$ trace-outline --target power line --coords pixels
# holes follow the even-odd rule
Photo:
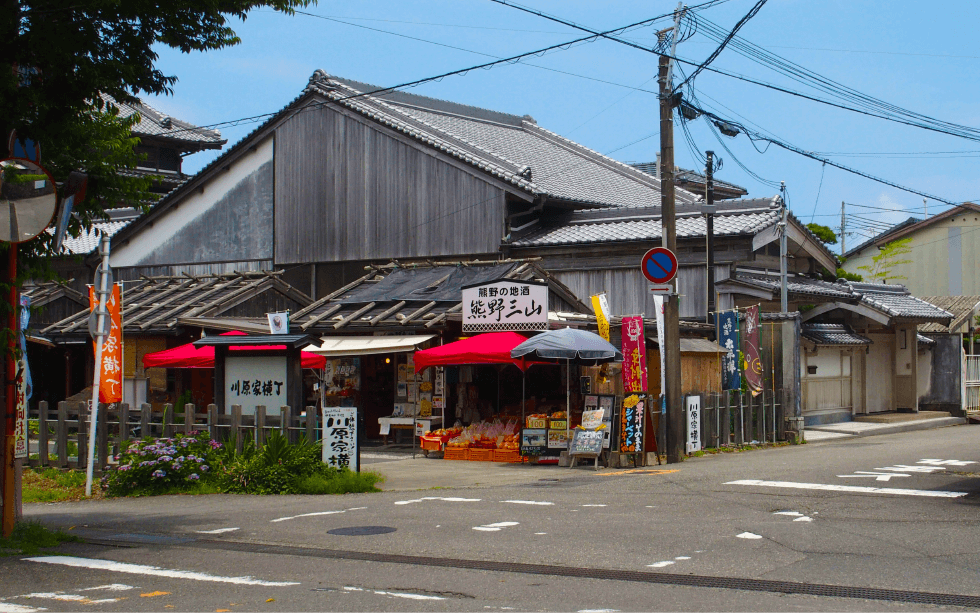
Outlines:
[[[709,65],[717,58],[744,25],[759,12],[767,0],[758,0],[746,15],[742,17],[720,42],[719,46],[715,49],[710,56],[694,70],[690,76],[673,89],[675,92],[680,90],[686,85],[691,82]]]
[[[822,188],[826,166],[826,164],[822,164],[821,169],[821,175],[816,197],[813,211],[811,215],[811,223],[812,221],[819,202],[819,198]]]

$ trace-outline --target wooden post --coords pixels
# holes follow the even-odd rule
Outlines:
[[[194,404],[185,404],[184,411],[184,429],[183,427],[184,434],[190,434],[190,432],[194,431],[195,427],[196,408]]]
[[[230,435],[232,444],[235,446],[236,452],[241,453],[242,449],[242,440],[240,434],[242,411],[241,405],[233,405],[231,407],[231,414]]]
[[[219,423],[218,410],[217,405],[212,403],[207,406],[208,420],[208,430],[210,437],[214,440],[218,440],[218,431]]]
[[[733,419],[734,433],[734,443],[741,446],[744,442],[743,433],[744,420],[743,419],[743,408],[742,395],[740,391],[736,391],[737,398],[737,402],[733,403],[734,415]]]
[[[131,437],[131,431],[130,427],[131,413],[129,403],[124,403],[120,405],[119,416],[119,445],[121,450],[128,446],[128,443]]]
[[[173,435],[173,424],[174,420],[173,417],[174,405],[170,403],[165,403],[161,424],[162,434],[163,438],[171,438]]]
[[[254,416],[255,431],[254,442],[256,447],[260,447],[264,444],[265,440],[266,414],[266,405],[257,405]]]
[[[68,465],[67,442],[68,444],[67,411],[67,401],[60,401],[58,404],[57,413],[56,442],[58,459],[57,464],[57,468],[66,468]]]
[[[778,394],[779,402],[778,407],[775,407],[775,411],[776,429],[778,440],[786,440],[785,408],[787,400],[787,394],[785,389],[780,389]]]
[[[48,430],[48,415],[49,405],[47,401],[39,401],[39,417],[38,421],[39,429],[38,443],[39,463],[40,466],[48,466],[49,462],[49,458],[48,439],[49,435]]]
[[[730,393],[728,390],[721,392],[721,397],[724,401],[724,404],[721,415],[721,422],[720,443],[726,446],[731,443],[731,431],[732,425],[731,416]]]
[[[84,408],[84,403],[79,403],[79,410],[77,414],[77,422],[78,426],[77,437],[77,453],[75,465],[76,469],[82,469],[86,467],[88,446],[88,439],[87,432],[89,424],[84,418],[85,414]]]
[[[96,441],[97,447],[95,451],[96,465],[99,471],[104,471],[107,464],[107,460],[109,449],[108,422],[110,417],[107,404],[102,404],[98,413],[104,416],[102,420],[98,420]]]
[[[307,442],[313,443],[320,439],[316,438],[317,420],[318,416],[315,407],[307,406],[306,409],[306,434]]]
[[[140,438],[144,438],[152,435],[150,430],[151,426],[150,418],[151,419],[152,406],[148,403],[142,403],[140,407]]]
[[[293,430],[293,413],[291,407],[287,405],[280,406],[280,428],[281,434],[286,437],[289,443],[295,443],[295,438]]]

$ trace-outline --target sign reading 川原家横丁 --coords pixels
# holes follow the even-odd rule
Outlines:
[[[483,283],[462,287],[462,332],[548,330],[548,305],[549,289],[547,283],[502,279]]]
[[[322,412],[322,461],[335,468],[348,468],[352,471],[359,472],[358,440],[357,423],[357,407],[323,407]]]
[[[228,411],[232,405],[241,405],[243,415],[253,415],[257,406],[265,406],[269,412],[287,404],[287,361],[285,356],[249,356],[227,356],[225,363],[225,403]]]

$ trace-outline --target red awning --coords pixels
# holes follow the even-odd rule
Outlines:
[[[451,343],[415,352],[414,359],[416,373],[433,366],[487,364],[512,364],[523,370],[537,362],[520,358],[511,358],[510,351],[528,338],[515,332],[495,332],[483,334]]]
[[[192,343],[144,355],[143,362],[145,368],[214,368],[215,347],[195,347]],[[326,357],[304,351],[301,354],[302,368],[317,369],[323,369],[326,364]],[[285,345],[264,345],[256,346],[229,347],[231,351],[278,350],[286,350]],[[247,334],[237,331],[222,333],[222,336],[243,336]]]

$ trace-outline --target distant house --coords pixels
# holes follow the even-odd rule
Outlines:
[[[973,203],[964,203],[920,221],[913,218],[894,226],[887,231],[843,253],[845,260],[843,268],[849,272],[860,274],[868,281],[868,272],[859,268],[872,265],[872,260],[882,246],[899,239],[911,238],[910,253],[899,258],[912,262],[895,266],[886,282],[900,282],[915,296],[960,296],[980,294],[980,233],[980,206]]]
[[[705,175],[693,170],[675,168],[675,185],[693,193],[705,196],[707,179]],[[723,200],[743,198],[749,194],[746,188],[721,180],[716,177],[713,179],[714,197],[716,201]],[[630,165],[660,179],[659,154],[656,162],[629,162]]]

